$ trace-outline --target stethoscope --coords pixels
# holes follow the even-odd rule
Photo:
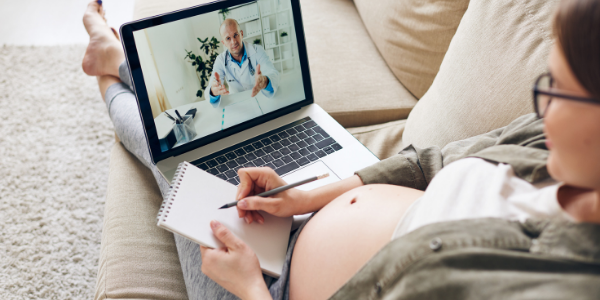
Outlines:
[[[250,56],[247,55],[248,62],[249,64],[249,70],[251,75],[254,76],[255,74],[255,70],[253,66],[252,65],[251,61]],[[228,58],[232,56],[231,55],[229,52],[229,50],[226,50],[225,67],[227,70]],[[235,80],[230,80],[233,81]],[[247,52],[245,53],[247,54]]]

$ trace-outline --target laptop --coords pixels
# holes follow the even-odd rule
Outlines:
[[[239,184],[238,169],[248,167],[270,167],[289,183],[329,172],[330,177],[300,187],[307,190],[352,176],[354,172],[380,160],[356,139],[319,106],[314,101],[299,0],[228,0],[213,2],[124,24],[120,30],[133,85],[152,160],[164,178],[170,183],[179,163],[187,161],[211,174],[235,185]],[[250,82],[256,79],[260,64],[260,76],[268,77],[268,85],[254,96]],[[215,96],[210,83],[220,71],[220,83],[229,93]]]

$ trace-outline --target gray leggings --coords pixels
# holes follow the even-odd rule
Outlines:
[[[132,90],[128,66],[124,62],[119,68],[121,83],[114,84],[109,87],[105,95],[105,100],[109,115],[114,124],[115,130],[124,147],[138,158],[154,175],[163,197],[165,197],[170,185],[160,174],[156,166],[152,164],[135,96]],[[189,299],[237,299],[237,297],[226,290],[206,276],[201,271],[201,257],[198,245],[178,235],[174,234],[175,240]],[[293,247],[300,232],[306,223],[306,221],[298,229],[292,232],[283,271],[281,277],[277,279],[264,275],[265,281],[274,299],[289,299],[289,269]]]

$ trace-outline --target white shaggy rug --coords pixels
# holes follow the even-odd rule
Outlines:
[[[104,201],[107,183],[109,151],[114,142],[114,132],[94,77],[88,77],[81,70],[80,63],[85,50],[83,46],[35,47],[0,46],[0,299],[93,299],[100,246]]]

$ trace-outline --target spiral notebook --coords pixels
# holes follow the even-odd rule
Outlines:
[[[208,173],[187,162],[181,162],[178,167],[174,177],[172,186],[159,211],[157,218],[158,226],[187,238],[201,245],[213,248],[224,246],[213,234],[209,224],[212,219],[220,222],[246,243],[257,255],[263,273],[275,277],[279,277],[283,269],[293,217],[282,218],[260,211],[265,220],[264,224],[253,223],[249,224],[245,223],[243,218],[238,218],[237,208],[217,209],[225,204],[235,200],[237,187],[230,183]]]

